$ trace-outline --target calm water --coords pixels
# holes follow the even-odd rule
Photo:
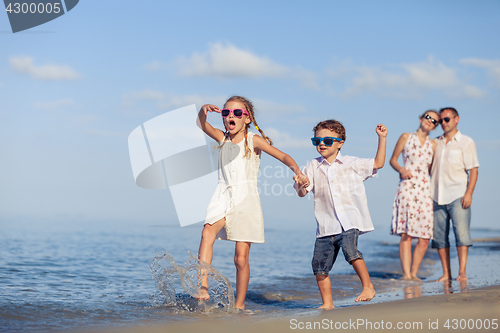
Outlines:
[[[43,225],[18,223],[1,225],[0,242],[0,332],[17,332],[53,330],[69,331],[73,328],[113,327],[160,324],[198,320],[207,316],[236,316],[217,312],[206,312],[180,288],[176,289],[181,303],[190,307],[164,306],[148,266],[157,253],[168,252],[180,265],[188,260],[191,253],[196,256],[202,226],[184,228],[161,226],[87,225],[83,226]],[[251,278],[247,301],[248,315],[259,317],[275,317],[316,313],[320,298],[310,264],[316,230],[312,228],[305,230],[266,230],[266,244],[252,244],[250,255]],[[401,281],[398,251],[398,237],[388,235],[388,230],[378,229],[374,232],[361,236],[359,248],[363,253],[378,294],[372,302],[378,302],[448,292],[457,292],[489,285],[500,284],[500,243],[477,243],[471,248],[468,269],[469,281],[462,285],[455,281],[450,287],[432,281],[439,277],[441,272],[437,252],[431,249],[427,252],[420,274],[424,280],[423,284]],[[336,307],[354,306],[353,300],[360,291],[360,283],[350,266],[339,256],[332,272],[334,299]],[[213,265],[235,285],[235,271],[233,260],[234,242],[215,241]],[[500,230],[473,230],[473,237],[500,237]],[[452,270],[456,274],[456,255],[452,251]]]

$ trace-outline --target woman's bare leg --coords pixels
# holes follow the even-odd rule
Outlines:
[[[414,280],[420,280],[417,276],[418,271],[424,256],[427,250],[429,242],[430,239],[418,238],[418,241],[415,247],[413,254],[413,259],[410,273],[411,275],[411,279]]]
[[[403,279],[408,280],[412,279],[411,272],[411,266],[412,258],[411,251],[412,241],[412,237],[405,233],[401,235],[399,247],[399,252],[402,270],[403,270]]]

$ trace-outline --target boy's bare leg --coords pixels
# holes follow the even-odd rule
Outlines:
[[[457,249],[458,256],[459,262],[459,276],[457,277],[457,281],[463,281],[468,279],[466,275],[466,268],[468,253],[468,246],[458,246]]]
[[[406,233],[401,235],[401,237],[399,247],[399,252],[402,270],[403,270],[403,279],[408,280],[412,278],[410,273],[411,269],[411,263],[412,259],[411,255],[412,237],[407,235]]]
[[[234,261],[236,268],[236,297],[235,308],[241,309],[245,309],[245,300],[248,288],[250,275],[249,258],[249,254],[251,243],[249,242],[236,242],[235,248],[235,252]]]
[[[439,282],[445,281],[447,280],[451,280],[450,259],[450,248],[448,247],[446,248],[442,248],[438,249],[438,253],[441,261],[443,270],[443,275],[436,281]]]
[[[356,302],[361,301],[370,301],[374,297],[376,293],[370,278],[364,259],[356,259],[350,262],[353,267],[361,281],[363,286],[363,289],[361,293],[355,300]]]
[[[413,254],[413,259],[410,273],[411,275],[411,279],[414,280],[421,281],[417,276],[418,271],[424,256],[427,250],[430,239],[418,238],[418,241],[415,247]]]
[[[331,283],[330,279],[328,275],[316,275],[316,278],[317,282],[321,295],[323,303],[323,305],[319,307],[319,309],[330,310],[334,308],[334,307],[331,288]]]
[[[225,217],[211,225],[206,223],[202,232],[202,236],[199,248],[198,259],[208,264],[212,264],[213,252],[213,245],[215,241],[216,236],[220,230],[224,227],[225,223]],[[201,287],[200,293],[195,299],[202,300],[209,300],[208,287],[208,277],[206,271],[202,270],[200,275],[201,277]]]

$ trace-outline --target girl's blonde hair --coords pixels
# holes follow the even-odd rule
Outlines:
[[[241,96],[231,96],[225,103],[233,101],[242,103],[244,106],[246,111],[249,113],[251,122],[260,133],[265,140],[271,145],[273,144],[271,139],[267,136],[264,133],[259,127],[256,121],[255,116],[253,105],[249,100]],[[250,124],[246,124],[245,129],[245,152],[244,157],[248,157],[246,156],[252,153],[251,152],[248,146],[247,135]]]

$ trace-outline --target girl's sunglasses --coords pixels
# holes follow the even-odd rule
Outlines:
[[[433,118],[428,114],[425,114],[424,117],[426,119],[430,121],[432,121],[430,122],[436,126],[439,122],[440,124],[440,121]]]
[[[249,113],[244,109],[222,109],[221,112],[222,117],[226,118],[227,117],[231,114],[229,113],[233,113],[234,117],[241,118],[243,114],[245,114],[249,116]]]
[[[325,138],[317,137],[310,138],[314,147],[315,146],[321,145],[320,144],[322,140],[326,147],[327,146],[332,146],[332,144],[336,141],[342,141],[342,139],[341,138],[331,137],[323,137]]]

